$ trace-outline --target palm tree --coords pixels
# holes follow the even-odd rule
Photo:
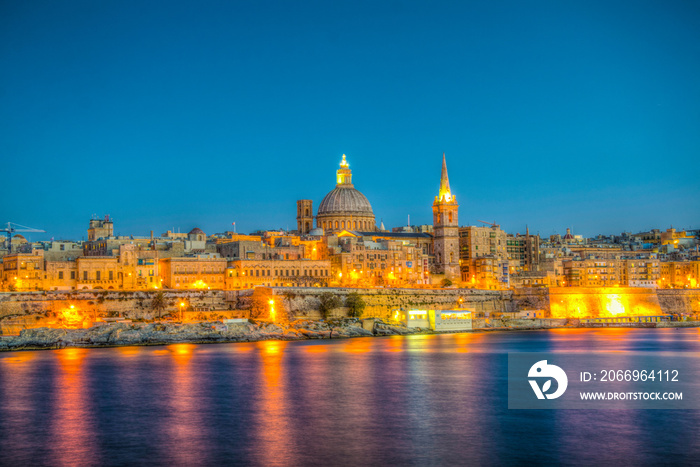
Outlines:
[[[166,305],[164,293],[163,291],[158,291],[151,301],[151,307],[157,314],[158,319],[160,319],[162,311],[165,309]]]

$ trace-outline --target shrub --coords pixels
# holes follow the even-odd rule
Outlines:
[[[356,292],[352,292],[345,298],[345,306],[349,308],[348,313],[348,317],[360,317],[362,314],[366,306],[366,304],[360,295]]]
[[[337,296],[330,292],[325,292],[320,295],[319,300],[319,311],[322,317],[325,319],[327,318],[331,310],[340,306],[340,300]]]

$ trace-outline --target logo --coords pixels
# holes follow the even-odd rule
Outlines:
[[[555,365],[547,364],[547,360],[541,360],[533,365],[528,372],[528,378],[548,378],[541,388],[536,380],[528,380],[538,399],[555,399],[563,395],[566,390],[568,383],[568,379],[566,373],[559,367]],[[551,389],[552,378],[557,382],[557,390],[550,394],[546,393]]]

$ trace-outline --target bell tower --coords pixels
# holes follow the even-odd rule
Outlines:
[[[313,204],[312,200],[297,200],[297,229],[300,235],[307,235],[313,228]]]
[[[435,258],[435,271],[439,274],[444,274],[446,278],[453,281],[460,279],[459,254],[458,211],[459,206],[456,201],[456,197],[451,194],[446,163],[444,152],[439,193],[435,198],[433,209],[434,248]]]

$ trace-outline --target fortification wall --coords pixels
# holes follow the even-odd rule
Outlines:
[[[121,292],[117,291],[86,291],[64,292],[46,291],[48,292],[20,292],[0,293],[0,319],[7,318],[14,318],[29,315],[42,315],[59,312],[72,305],[76,308],[102,316],[123,316],[133,319],[152,318],[155,313],[151,305],[153,299],[158,291]],[[161,313],[165,314],[178,309],[180,303],[185,303],[185,309],[210,310],[228,310],[231,304],[225,300],[225,294],[221,291],[184,291],[164,290],[165,308]]]
[[[465,289],[393,289],[309,288],[271,287],[273,294],[280,297],[280,301],[293,316],[305,316],[311,318],[318,318],[319,298],[323,293],[330,292],[340,297],[343,303],[348,294],[354,292],[358,293],[366,304],[363,317],[391,318],[392,310],[417,308],[440,309],[454,309],[460,306],[473,309],[479,312],[491,312],[512,311],[512,291],[500,291]],[[344,316],[347,310],[343,307],[332,311],[333,316]]]
[[[453,309],[461,306],[484,313],[529,310],[545,310],[550,317],[563,318],[562,310],[581,310],[581,316],[595,316],[606,307],[621,306],[626,310],[635,310],[647,314],[700,313],[700,289],[588,288],[529,288],[501,291],[466,289],[391,289],[309,288],[272,287],[271,291],[283,309],[292,317],[319,318],[319,296],[328,291],[340,297],[342,303],[349,293],[357,292],[367,304],[362,317],[391,318],[393,310],[418,308],[425,309]],[[36,327],[49,324],[64,310],[71,305],[93,319],[99,317],[120,316],[131,319],[153,319],[156,314],[151,302],[158,291],[84,291],[66,292],[48,291],[44,292],[16,292],[0,293],[0,332],[4,323],[25,327]],[[179,309],[179,303],[185,303],[184,309],[198,312],[231,310],[241,312],[233,314],[244,316],[253,290],[231,291],[208,290],[204,291],[186,291],[164,290],[165,308],[160,313],[164,315]],[[346,316],[348,310],[342,306],[330,312],[332,317]],[[578,316],[565,315],[570,319]]]

